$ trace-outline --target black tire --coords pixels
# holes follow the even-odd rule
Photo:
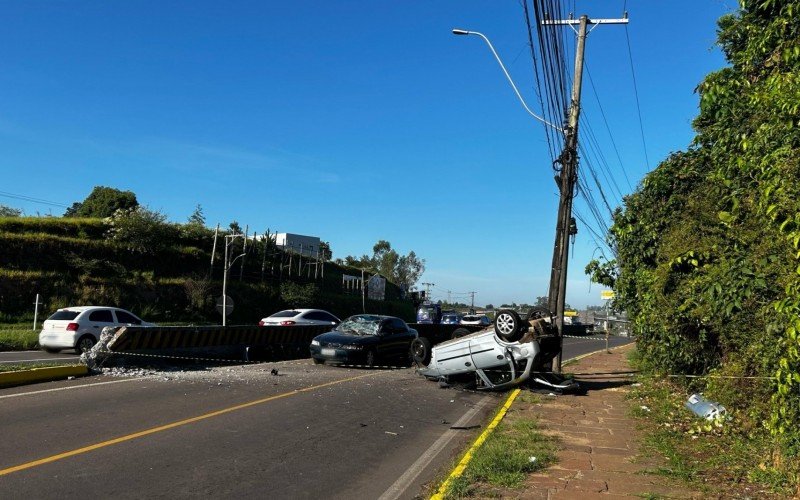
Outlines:
[[[81,354],[86,351],[90,350],[94,346],[96,342],[93,336],[89,335],[85,335],[80,337],[76,344],[75,351],[77,354]]]
[[[520,317],[515,311],[508,309],[502,309],[495,315],[494,327],[496,335],[501,339],[507,342],[515,342],[522,338],[524,332],[524,328]]]
[[[451,337],[453,339],[461,338],[462,337],[470,334],[472,332],[468,329],[464,328],[459,328],[455,330],[454,330]]]
[[[316,358],[312,358],[315,365],[321,365],[325,363],[325,360],[323,359]]]
[[[413,340],[410,347],[411,355],[415,364],[419,366],[426,366],[430,363],[431,357],[431,345],[429,339],[422,337]]]
[[[60,353],[62,349],[56,348],[44,347],[43,349],[45,352],[53,354]]]
[[[370,349],[366,352],[365,361],[365,366],[371,368],[375,367],[377,358],[377,355],[374,349]]]

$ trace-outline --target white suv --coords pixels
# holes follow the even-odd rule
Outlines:
[[[43,328],[39,335],[39,345],[47,352],[55,353],[65,349],[74,349],[78,354],[90,349],[98,340],[103,327],[138,326],[156,326],[144,321],[128,311],[112,307],[90,306],[60,308],[43,323]]]

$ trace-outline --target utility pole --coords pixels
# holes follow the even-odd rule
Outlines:
[[[470,313],[474,314],[474,302],[475,294],[478,292],[474,291],[469,291],[471,292],[467,292],[471,295],[471,300]]]
[[[426,291],[425,296],[426,294],[426,300],[430,300],[430,288],[436,285],[434,284],[436,283],[420,283],[426,287]]]
[[[243,238],[246,242],[246,236],[242,234],[232,234],[230,235],[225,235],[225,249],[223,273],[223,286],[222,303],[223,327],[227,326],[227,288],[228,274],[236,260],[245,256],[244,252],[234,258],[229,262],[229,249],[236,238]]]
[[[572,214],[572,209],[578,175],[578,131],[585,43],[589,31],[588,26],[593,25],[592,29],[601,24],[628,24],[627,14],[624,19],[606,19],[590,20],[587,15],[582,15],[579,20],[543,20],[542,25],[568,25],[575,31],[574,25],[578,25],[573,84],[564,148],[558,161],[562,166],[558,181],[560,197],[548,300],[548,309],[555,313],[560,342],[563,347],[564,308],[565,302],[570,237],[578,232]],[[561,347],[556,360],[556,372],[561,373],[562,355]]]

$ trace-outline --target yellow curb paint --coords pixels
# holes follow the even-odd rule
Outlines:
[[[374,375],[370,373],[295,390],[223,409],[134,433],[112,439],[84,447],[47,457],[0,470],[0,476],[2,476],[89,452],[142,437],[200,421],[272,401],[290,396],[307,392],[326,387],[359,379]]]
[[[489,425],[466,452],[458,464],[448,477],[442,484],[436,493],[432,495],[430,500],[442,500],[452,482],[463,474],[474,453],[483,443],[504,417],[510,407],[521,391],[519,388],[513,390],[503,406]]]
[[[64,378],[71,376],[80,376],[87,375],[88,369],[86,365],[70,365],[66,366],[46,367],[18,371],[4,372],[0,372],[0,387],[4,387],[42,381]]]

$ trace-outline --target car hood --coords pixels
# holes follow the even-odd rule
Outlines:
[[[315,337],[315,339],[321,343],[330,344],[367,344],[376,343],[378,340],[378,336],[374,335],[358,335],[345,333],[337,331],[332,331]]]

